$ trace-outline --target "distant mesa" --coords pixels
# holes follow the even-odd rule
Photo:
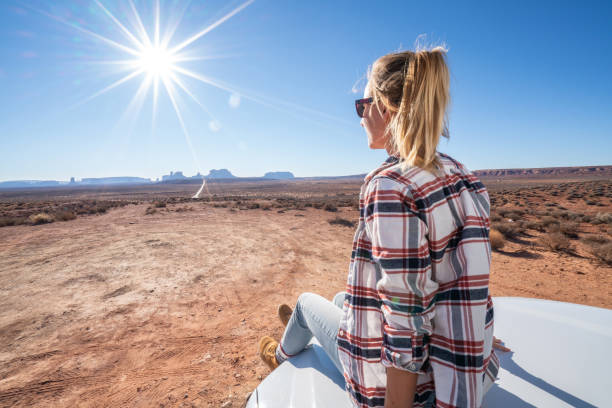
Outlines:
[[[197,182],[201,181],[203,179],[236,179],[237,177],[232,174],[229,170],[225,169],[212,169],[207,176],[203,176],[199,171],[196,175],[189,177],[185,176],[182,171],[178,171],[172,172],[168,175],[163,175],[161,182],[164,183],[177,183],[179,184]]]
[[[211,169],[209,173],[205,178],[210,179],[214,178],[219,179],[224,178],[222,179],[232,178],[236,178],[229,170],[225,169],[221,169],[217,170],[215,169]]]
[[[282,179],[282,180],[295,178],[293,174],[290,172],[267,172],[263,177],[267,179]]]

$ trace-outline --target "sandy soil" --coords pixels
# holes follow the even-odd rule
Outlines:
[[[35,226],[17,226],[0,228],[0,406],[117,406],[160,407],[241,406],[246,397],[269,372],[256,355],[257,340],[266,333],[280,339],[283,330],[276,316],[276,305],[283,302],[294,304],[298,294],[309,290],[329,298],[344,288],[354,229],[327,223],[336,215],[355,220],[358,212],[347,206],[335,214],[313,208],[297,211],[234,210],[193,203],[190,211],[175,212],[170,208],[145,216],[146,204],[129,205],[98,216],[80,217],[74,221]],[[549,252],[534,244],[539,234],[531,232],[493,254],[491,288],[494,296],[537,297],[612,308],[612,268],[596,261],[579,245],[574,256]]]

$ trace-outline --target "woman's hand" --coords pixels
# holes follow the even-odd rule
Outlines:
[[[512,351],[510,349],[504,346],[502,340],[497,338],[494,335],[493,340],[493,348],[496,349],[506,352]]]

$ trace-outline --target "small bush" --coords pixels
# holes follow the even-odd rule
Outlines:
[[[491,214],[490,217],[490,222],[494,223],[498,223],[502,221],[503,219],[502,217],[496,214]]]
[[[354,227],[355,225],[356,224],[352,221],[336,216],[334,219],[328,220],[329,223],[333,225],[340,225],[350,227]]]
[[[5,217],[7,216],[3,217],[0,217],[0,227],[11,226],[19,225],[24,224],[27,222],[27,218],[10,217]]]
[[[546,248],[555,252],[568,252],[572,250],[571,244],[569,240],[565,235],[560,232],[551,232],[540,237],[539,242]]]
[[[145,212],[145,215],[151,215],[157,212],[157,210],[156,209],[152,207],[148,207]]]
[[[54,218],[50,215],[46,213],[40,213],[38,214],[29,216],[29,220],[32,225],[36,225],[54,222]]]
[[[599,260],[608,265],[612,265],[612,242],[607,242],[600,244],[594,244],[590,246],[590,253],[594,256]]]
[[[70,211],[61,211],[54,214],[54,217],[56,221],[68,221],[73,220],[77,218],[76,214]]]
[[[520,226],[515,223],[511,223],[507,222],[509,223],[502,223],[496,224],[495,229],[499,231],[505,238],[510,239],[515,237],[519,235],[520,231]]]
[[[162,201],[155,201],[154,203],[154,207],[157,208],[165,208],[166,206],[166,202]]]
[[[330,212],[337,212],[338,210],[336,206],[330,203],[326,203],[324,207],[324,210]]]
[[[541,222],[533,221],[528,221],[523,224],[524,228],[529,229],[530,229],[542,232],[545,230],[544,226]]]
[[[545,216],[541,218],[541,224],[546,228],[550,228],[553,224],[559,225],[560,223],[558,220],[550,216]]]
[[[566,222],[559,225],[560,232],[570,238],[578,238],[578,231],[579,227],[577,223],[573,222]]]
[[[593,218],[591,222],[591,223],[596,225],[601,224],[612,224],[612,213],[600,213],[598,212]]]
[[[595,245],[603,244],[608,242],[611,241],[607,238],[600,235],[591,235],[581,238],[581,241],[590,246]]]
[[[489,236],[492,250],[499,250],[504,247],[505,241],[504,237],[501,232],[495,229],[491,229]]]

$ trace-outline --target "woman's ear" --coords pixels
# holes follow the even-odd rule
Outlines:
[[[385,108],[383,106],[382,115],[384,120],[387,125],[390,121],[390,116],[389,111]]]

